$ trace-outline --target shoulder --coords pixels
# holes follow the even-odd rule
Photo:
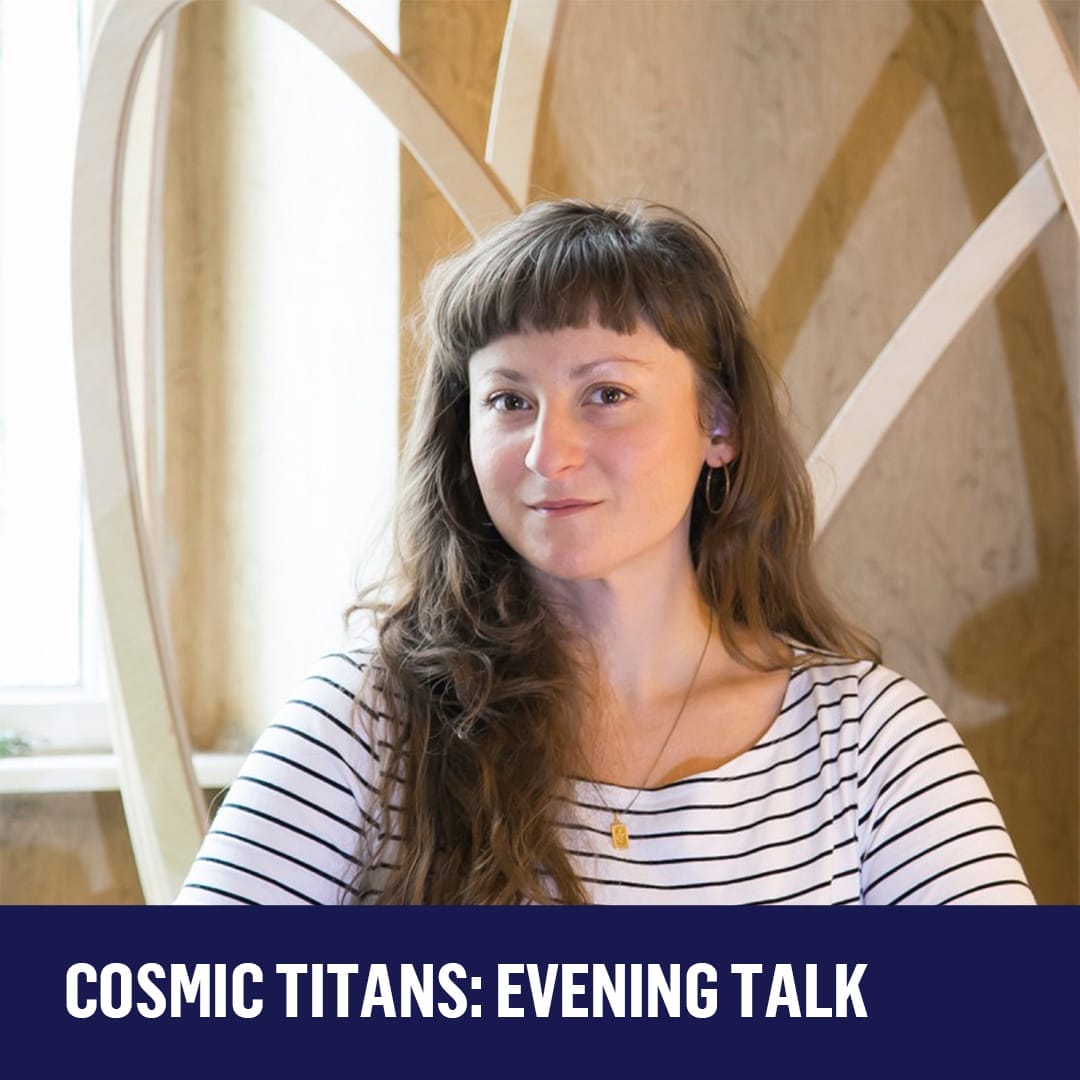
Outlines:
[[[367,688],[370,654],[358,649],[327,654],[315,662],[263,731],[216,813],[180,896],[179,903],[337,903],[356,890],[357,854],[367,834],[377,834],[380,827],[378,797],[382,774],[381,755],[385,745],[384,718]]]
[[[354,700],[368,677],[371,660],[371,650],[357,648],[324,654],[312,663],[304,674],[300,687],[309,696],[324,699],[326,704],[336,708],[338,702],[341,698]],[[336,693],[325,698],[327,690],[331,690]]]
[[[906,677],[874,660],[836,657],[802,648],[797,651],[792,677],[791,704],[800,705],[805,709],[840,708],[846,717],[859,720],[860,742],[870,743],[890,724],[907,722],[911,717],[944,719],[940,709],[920,687]]]
[[[893,764],[926,754],[963,751],[963,742],[939,706],[915,681],[874,660],[854,660],[801,652],[801,662],[793,671],[786,709],[792,711],[792,721],[815,717],[820,734],[835,734],[844,745],[857,753],[860,786],[866,786],[876,774],[890,771]]]
[[[937,703],[914,681],[879,662],[829,657],[800,650],[802,663],[794,669],[784,709],[785,729],[817,743],[822,754],[834,755],[844,764],[845,776],[857,784],[858,798],[863,807],[880,807],[882,797],[929,777],[951,772],[973,773],[977,771],[959,735]]]
[[[389,743],[389,720],[374,682],[371,653],[363,649],[351,649],[325,654],[313,663],[288,699],[283,702],[257,740],[231,790],[230,798],[257,791],[260,797],[286,795],[291,813],[300,805],[309,805],[325,814],[334,803],[340,804],[335,812],[343,819],[352,820],[359,809],[361,816],[372,816],[386,763]]]
[[[938,703],[912,680],[883,665],[862,660],[813,671],[814,688],[831,688],[830,678],[843,674],[837,685],[849,685],[852,724],[857,842],[860,853],[863,898],[868,903],[1032,903],[1031,891],[994,798],[972,755]]]
[[[351,762],[358,758],[377,764],[392,743],[392,721],[387,709],[377,668],[373,665],[374,651],[367,647],[355,647],[325,654],[312,664],[290,698],[283,705],[264,734],[264,739],[275,729],[296,735],[314,737]]]
[[[842,779],[837,783],[853,816],[854,840],[859,852],[861,894],[866,903],[1032,903],[1031,891],[993,796],[961,737],[936,701],[913,681],[880,663],[807,655],[808,664],[792,677],[791,705],[808,737],[812,731],[824,756],[834,755]]]
[[[352,728],[359,697],[370,681],[370,652],[358,649],[328,653],[320,657],[310,665],[290,697],[285,702],[275,721],[280,721],[282,714],[303,715],[307,725],[319,727],[329,733],[335,729]]]

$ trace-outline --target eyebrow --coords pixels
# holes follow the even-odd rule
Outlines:
[[[602,365],[623,363],[646,367],[652,366],[649,361],[636,357],[620,355],[603,357],[587,362],[572,369],[569,373],[570,377],[576,379],[588,374],[592,370]],[[514,369],[501,367],[485,371],[484,376],[500,378],[510,382],[521,384],[527,381],[526,377]]]

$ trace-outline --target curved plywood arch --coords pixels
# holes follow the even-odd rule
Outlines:
[[[1076,72],[1045,3],[1018,4],[1011,0],[983,0],[1048,150],[973,234],[908,315],[839,410],[807,461],[815,494],[817,531],[823,530],[899,414],[975,312],[1002,285],[1014,267],[1065,203],[1069,207],[1075,229],[1080,229],[1080,141],[1075,134],[1080,115],[1080,94]]]
[[[893,423],[971,317],[1002,283],[1061,208],[1062,198],[1045,155],[1037,162],[971,236],[907,316],[850,395],[806,460],[815,495],[816,526],[819,533],[824,529]]]
[[[1064,40],[1044,0],[1024,5],[1011,0],[984,0],[984,5],[1011,65],[1043,142],[1075,227],[1080,230],[1080,91],[1077,73]]]
[[[149,541],[139,500],[126,380],[120,298],[119,219],[123,183],[122,164],[134,92],[153,39],[173,4],[152,4],[133,9],[116,4],[103,22],[85,90],[76,155],[73,207],[72,295],[76,375],[85,471],[107,630],[112,690],[112,725],[125,809],[144,893],[149,901],[165,900],[205,823],[205,808],[196,785],[164,632],[164,613],[149,554]]]
[[[298,4],[293,0],[246,0],[281,19],[318,48],[358,86],[397,129],[399,136],[473,234],[514,214],[520,207],[494,170],[474,156],[461,137],[410,74],[407,68],[368,28],[334,0]]]
[[[554,39],[561,0],[512,0],[507,20],[492,104],[485,158],[520,204],[527,202],[533,153],[544,78]]]

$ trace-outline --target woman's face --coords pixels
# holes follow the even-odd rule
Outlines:
[[[471,459],[487,511],[505,541],[536,570],[560,580],[610,580],[639,569],[658,572],[689,560],[690,503],[703,462],[717,467],[734,456],[730,443],[701,429],[698,386],[692,361],[644,322],[631,334],[620,334],[592,322],[588,327],[507,335],[474,353],[469,362]]]

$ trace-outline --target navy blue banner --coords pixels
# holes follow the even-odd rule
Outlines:
[[[767,1077],[792,1067],[814,1076],[1048,1075],[1075,1058],[1075,1024],[1079,1015],[1080,908],[735,909],[731,908],[447,909],[53,908],[0,908],[3,948],[1,1005],[6,1075],[84,1070],[118,1076],[169,1076],[241,1063],[271,1076],[388,1068],[407,1076],[431,1070],[474,1077],[588,1075],[614,1067],[682,1073],[746,1066]]]

